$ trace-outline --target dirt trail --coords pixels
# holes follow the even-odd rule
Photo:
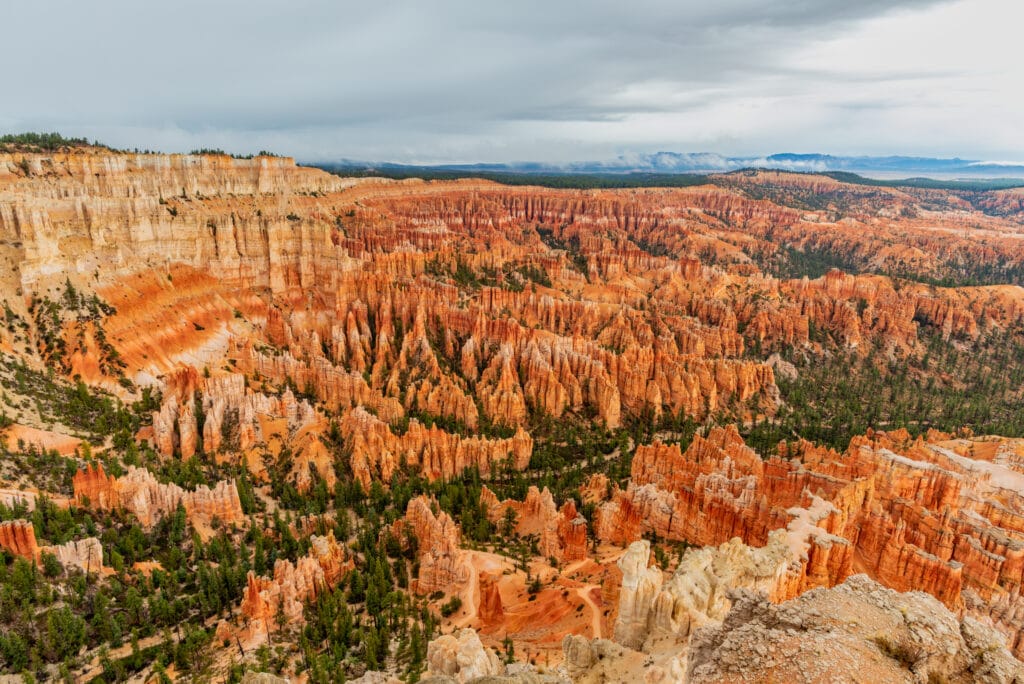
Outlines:
[[[462,596],[463,605],[466,615],[455,623],[460,627],[465,627],[476,619],[478,612],[477,608],[478,604],[479,588],[479,574],[475,570],[472,562],[467,561],[470,571],[469,583]]]
[[[590,595],[593,589],[601,590],[599,585],[585,585],[577,588],[577,594],[587,605],[591,612],[592,620],[591,619],[592,638],[603,638],[602,613],[599,606],[594,602]]]

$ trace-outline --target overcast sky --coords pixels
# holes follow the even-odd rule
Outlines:
[[[518,0],[514,3],[483,0],[268,1],[3,0],[5,64],[0,113],[0,131],[52,130],[99,139],[114,146],[183,151],[202,146],[241,152],[269,149],[307,160],[350,159],[403,162],[604,160],[622,154],[660,150],[750,155],[789,152],[848,154],[915,154],[997,160],[1024,160],[1024,63],[1020,50],[1024,0]]]

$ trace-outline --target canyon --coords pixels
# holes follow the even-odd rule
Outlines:
[[[0,548],[32,563],[55,555],[68,582],[80,571],[153,590],[172,573],[197,629],[216,630],[208,649],[223,675],[236,655],[249,664],[260,647],[309,639],[281,666],[295,675],[325,659],[355,678],[370,666],[465,681],[484,676],[540,681],[740,681],[824,676],[807,654],[834,637],[883,680],[912,681],[937,673],[959,682],[984,671],[991,681],[1015,681],[1024,652],[1024,444],[1012,414],[1023,391],[1022,213],[1012,194],[861,186],[817,176],[763,171],[713,176],[697,187],[582,190],[500,185],[480,180],[435,181],[340,178],[281,157],[134,154],[89,147],[50,153],[0,153],[0,337],[4,470]],[[791,430],[794,407],[809,406],[806,420],[835,428],[840,419],[817,409],[834,388],[800,385],[818,368],[844,365],[848,375],[906,377],[947,404],[970,403],[966,389],[1002,383],[998,401],[960,425],[939,425],[908,412],[825,444]],[[978,360],[976,386],[936,361],[958,355]],[[348,628],[351,650],[337,649],[325,618]],[[858,665],[830,648],[827,668],[847,672]],[[901,609],[922,617],[923,632],[893,621]],[[220,583],[200,592],[187,577],[199,571]],[[891,630],[893,644],[879,644],[871,631]],[[1005,426],[1007,436],[972,431]]]

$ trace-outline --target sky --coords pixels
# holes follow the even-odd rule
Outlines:
[[[308,161],[354,160],[420,163],[603,160],[661,150],[746,155],[792,152],[867,155],[902,154],[1007,161],[1024,160],[1024,65],[1018,46],[1024,11],[1022,0],[522,0],[496,3],[483,0],[268,1],[2,0],[6,65],[0,108],[0,131],[55,130],[121,147],[181,151],[204,147],[243,153],[266,149]]]

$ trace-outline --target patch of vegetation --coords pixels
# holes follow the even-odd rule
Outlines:
[[[920,177],[890,180],[868,178],[852,172],[837,172],[826,172],[821,174],[845,183],[868,186],[899,188],[914,188],[948,190],[977,191],[988,191],[1024,187],[1024,180],[1019,178],[991,179],[961,179],[945,180]]]
[[[453,596],[446,603],[441,606],[440,610],[442,617],[449,617],[460,610],[462,606],[461,598],[457,596]]]
[[[1024,398],[1024,342],[1007,332],[992,332],[971,347],[943,338],[936,330],[923,326],[919,330],[924,349],[894,361],[877,346],[864,355],[839,349],[827,355],[810,357],[787,349],[781,354],[798,368],[797,379],[776,378],[785,406],[775,418],[744,428],[748,444],[763,454],[772,453],[779,440],[801,437],[842,451],[853,436],[863,434],[868,428],[885,429],[905,428],[915,436],[933,428],[950,433],[967,426],[977,434],[997,434],[1009,437],[1024,436],[1024,413],[1019,409]]]
[[[235,159],[252,159],[256,157],[278,157],[282,156],[265,150],[261,150],[255,154],[250,154],[229,153],[220,148],[198,148],[190,151],[189,155],[207,156],[205,155],[220,156],[228,156]]]
[[[20,359],[0,354],[0,376],[10,378],[10,385],[6,386],[14,393],[31,401],[43,420],[62,423],[96,444],[104,442],[107,437],[113,435],[115,440],[131,441],[131,437],[147,417],[144,413],[131,410],[115,397],[90,388],[80,381],[70,384],[55,377],[52,372],[46,373],[29,367]]]
[[[7,134],[0,136],[0,151],[45,152],[55,151],[64,148],[92,146],[97,147],[107,147],[97,142],[90,143],[86,138],[66,138],[57,132],[47,133],[28,132],[17,134]]]
[[[232,538],[227,531],[203,543],[190,530],[182,507],[146,532],[125,516],[58,507],[42,497],[31,517],[38,538],[54,544],[87,535],[98,536],[104,548],[104,563],[116,573],[100,582],[97,566],[90,571],[44,562],[44,573],[24,559],[2,553],[0,563],[0,662],[5,672],[27,673],[46,680],[48,668],[57,668],[69,674],[85,664],[78,656],[82,646],[98,654],[106,681],[121,681],[157,662],[159,668],[175,666],[198,676],[213,663],[207,648],[213,636],[211,622],[241,599],[247,571],[254,565],[249,551],[253,538]],[[158,561],[161,567],[147,574],[134,569],[135,561]],[[1,509],[1,518],[24,513]]]
[[[426,180],[455,180],[469,178],[477,178],[514,186],[536,186],[553,188],[580,189],[651,187],[687,187],[709,184],[708,176],[699,174],[643,173],[544,173],[476,170],[477,169],[454,170],[425,167],[377,167],[323,164],[319,168],[343,177],[379,177],[397,179],[420,178]]]
[[[73,325],[77,336],[76,341],[78,349],[84,348],[87,327],[91,329],[93,339],[99,352],[99,366],[102,373],[115,377],[123,377],[123,370],[126,365],[115,348],[107,341],[102,319],[116,313],[115,309],[101,300],[97,295],[80,294],[68,279],[63,294],[56,302],[46,297],[33,297],[28,310],[35,322],[38,346],[45,360],[66,374],[72,371],[67,344],[67,327]]]
[[[830,251],[810,249],[798,249],[784,244],[769,255],[756,249],[748,248],[744,252],[752,258],[764,272],[781,279],[797,279],[805,277],[816,279],[835,269],[854,274],[862,273],[861,264],[845,256]]]
[[[943,273],[940,277],[923,274],[908,268],[886,270],[873,267],[867,259],[838,252],[832,249],[811,247],[797,248],[787,245],[782,245],[774,250],[763,250],[756,247],[745,247],[744,252],[753,259],[763,271],[781,279],[818,278],[834,268],[852,274],[865,274],[882,275],[898,280],[907,280],[940,287],[960,287],[1001,284],[1024,284],[1024,263],[998,263],[965,259],[958,263],[944,262],[941,266]]]
[[[480,276],[469,264],[459,257],[456,257],[454,268],[439,257],[437,256],[426,262],[425,272],[431,276],[453,280],[456,285],[462,289],[477,290],[484,284]]]
[[[920,646],[903,644],[886,635],[877,635],[872,640],[886,656],[898,662],[908,669],[912,669],[916,663],[926,655],[922,650]]]

